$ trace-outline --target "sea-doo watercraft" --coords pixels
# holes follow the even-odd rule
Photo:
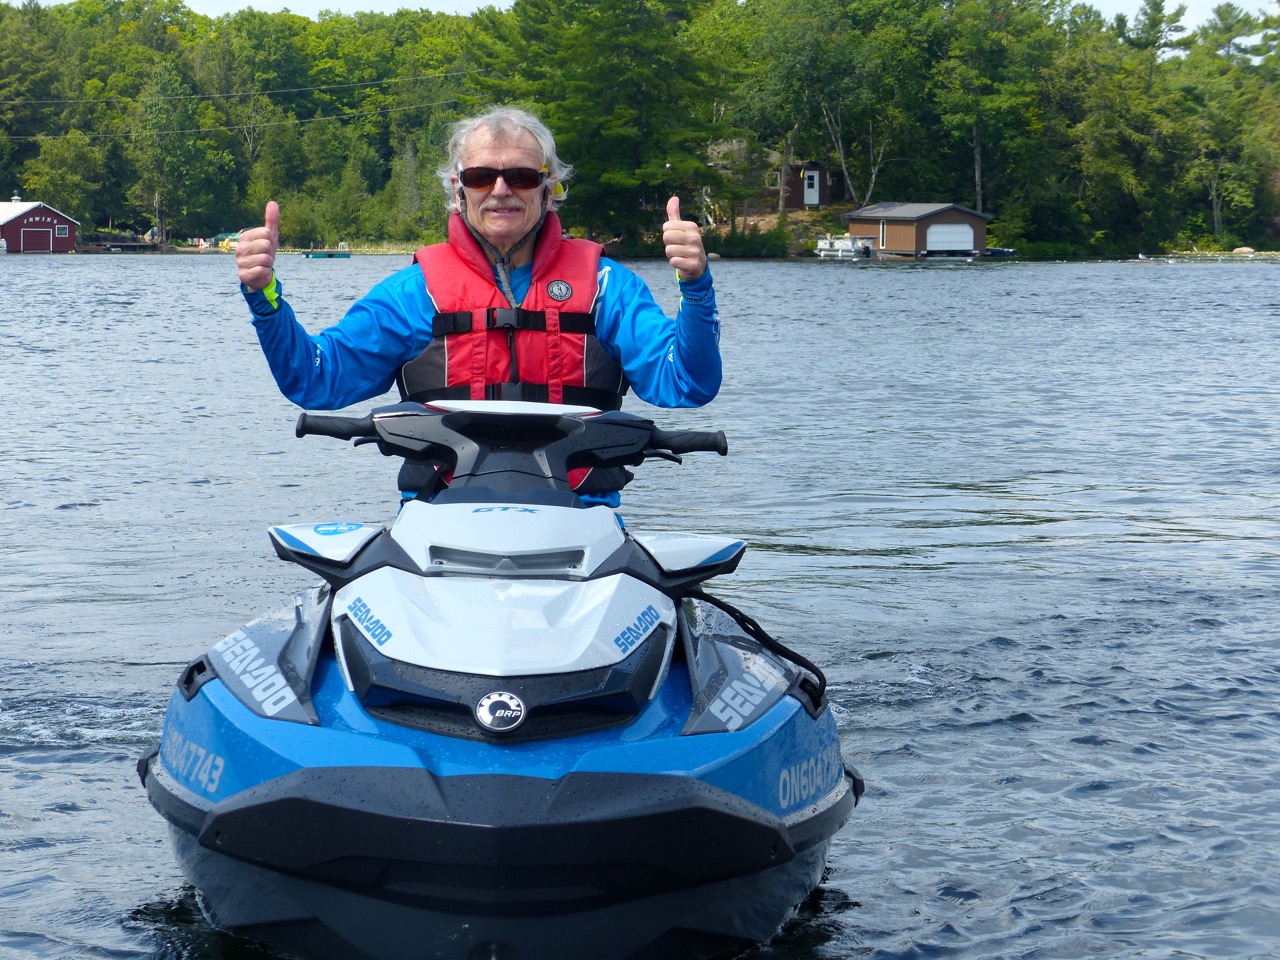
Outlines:
[[[389,523],[334,522],[273,527],[269,535],[279,556],[317,574],[321,582],[279,611],[238,629],[185,668],[170,700],[160,744],[138,764],[150,801],[169,823],[178,858],[212,923],[298,955],[387,960],[553,960],[701,956],[769,939],[820,882],[831,837],[848,821],[863,784],[844,760],[819,669],[772,639],[754,620],[701,589],[704,580],[736,569],[746,544],[726,537],[629,533],[610,508],[586,503],[572,488],[584,470],[621,468],[694,451],[727,451],[723,433],[665,431],[635,414],[547,404],[462,401],[387,405],[363,417],[301,414],[296,431],[370,443],[435,478]]]

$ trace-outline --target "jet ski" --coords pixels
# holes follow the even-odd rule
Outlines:
[[[332,522],[278,526],[268,532],[277,554],[320,578],[292,602],[230,634],[184,668],[169,703],[159,744],[137,764],[149,801],[168,823],[177,857],[210,923],[296,956],[417,960],[538,960],[706,957],[770,939],[820,883],[831,839],[849,820],[864,784],[844,758],[820,669],[770,636],[754,619],[703,589],[705,581],[736,569],[746,544],[726,536],[630,532],[613,510],[576,493],[583,476],[697,452],[728,452],[723,432],[668,431],[633,413],[512,400],[390,404],[362,416],[301,414],[295,432],[370,444],[432,478],[388,523]]]

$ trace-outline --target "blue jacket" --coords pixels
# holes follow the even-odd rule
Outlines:
[[[242,287],[264,355],[282,393],[297,405],[310,410],[335,410],[376,397],[391,389],[400,366],[418,356],[431,340],[431,318],[436,312],[421,269],[412,263],[375,286],[367,295],[352,305],[339,323],[313,336],[299,323],[276,278],[265,292],[248,291]],[[681,302],[675,319],[665,316],[646,285],[636,274],[614,261],[602,257],[597,282],[596,335],[606,351],[621,364],[636,395],[656,407],[700,407],[716,397],[721,381],[718,314],[709,270],[695,282],[680,282]],[[523,301],[531,280],[532,264],[512,270],[513,293]]]

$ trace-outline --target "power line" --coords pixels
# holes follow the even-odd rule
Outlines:
[[[175,95],[169,96],[85,98],[77,99],[20,99],[0,100],[0,104],[25,105],[63,105],[86,104],[137,103],[159,101],[219,99],[228,99],[302,92],[312,92],[427,80],[440,79],[465,75],[471,71],[461,70],[429,75],[404,78],[389,78],[378,80],[268,90],[225,93]]]
[[[300,125],[323,121],[343,120],[402,112],[456,103],[456,98],[403,107],[395,107],[303,119],[291,118],[284,120],[245,124],[213,126],[179,130],[147,131],[127,131],[99,134],[83,134],[89,140],[112,139],[132,139],[140,137],[200,134],[218,131],[234,132],[243,130],[288,125]],[[11,136],[0,133],[0,139],[15,141],[29,141],[39,139],[39,136]],[[42,136],[57,136],[49,133]]]

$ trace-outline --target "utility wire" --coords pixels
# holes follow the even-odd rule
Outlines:
[[[84,134],[85,138],[92,140],[121,138],[130,139],[142,137],[198,134],[220,131],[234,132],[243,130],[288,125],[300,125],[323,121],[344,120],[355,118],[403,112],[454,103],[456,99],[451,98],[443,100],[404,107],[395,107],[302,119],[292,118],[284,120],[234,125],[227,125],[177,130],[143,131],[127,131],[99,134]],[[52,134],[32,136],[10,136],[0,133],[0,140],[21,141],[37,140],[41,136],[60,136]]]
[[[461,70],[423,76],[403,78],[389,78],[378,80],[268,90],[224,93],[175,95],[167,96],[87,98],[77,99],[14,99],[0,100],[0,104],[11,105],[54,105],[136,103],[159,101],[184,100],[228,99],[289,93],[321,91],[438,79],[465,75],[472,71]]]

